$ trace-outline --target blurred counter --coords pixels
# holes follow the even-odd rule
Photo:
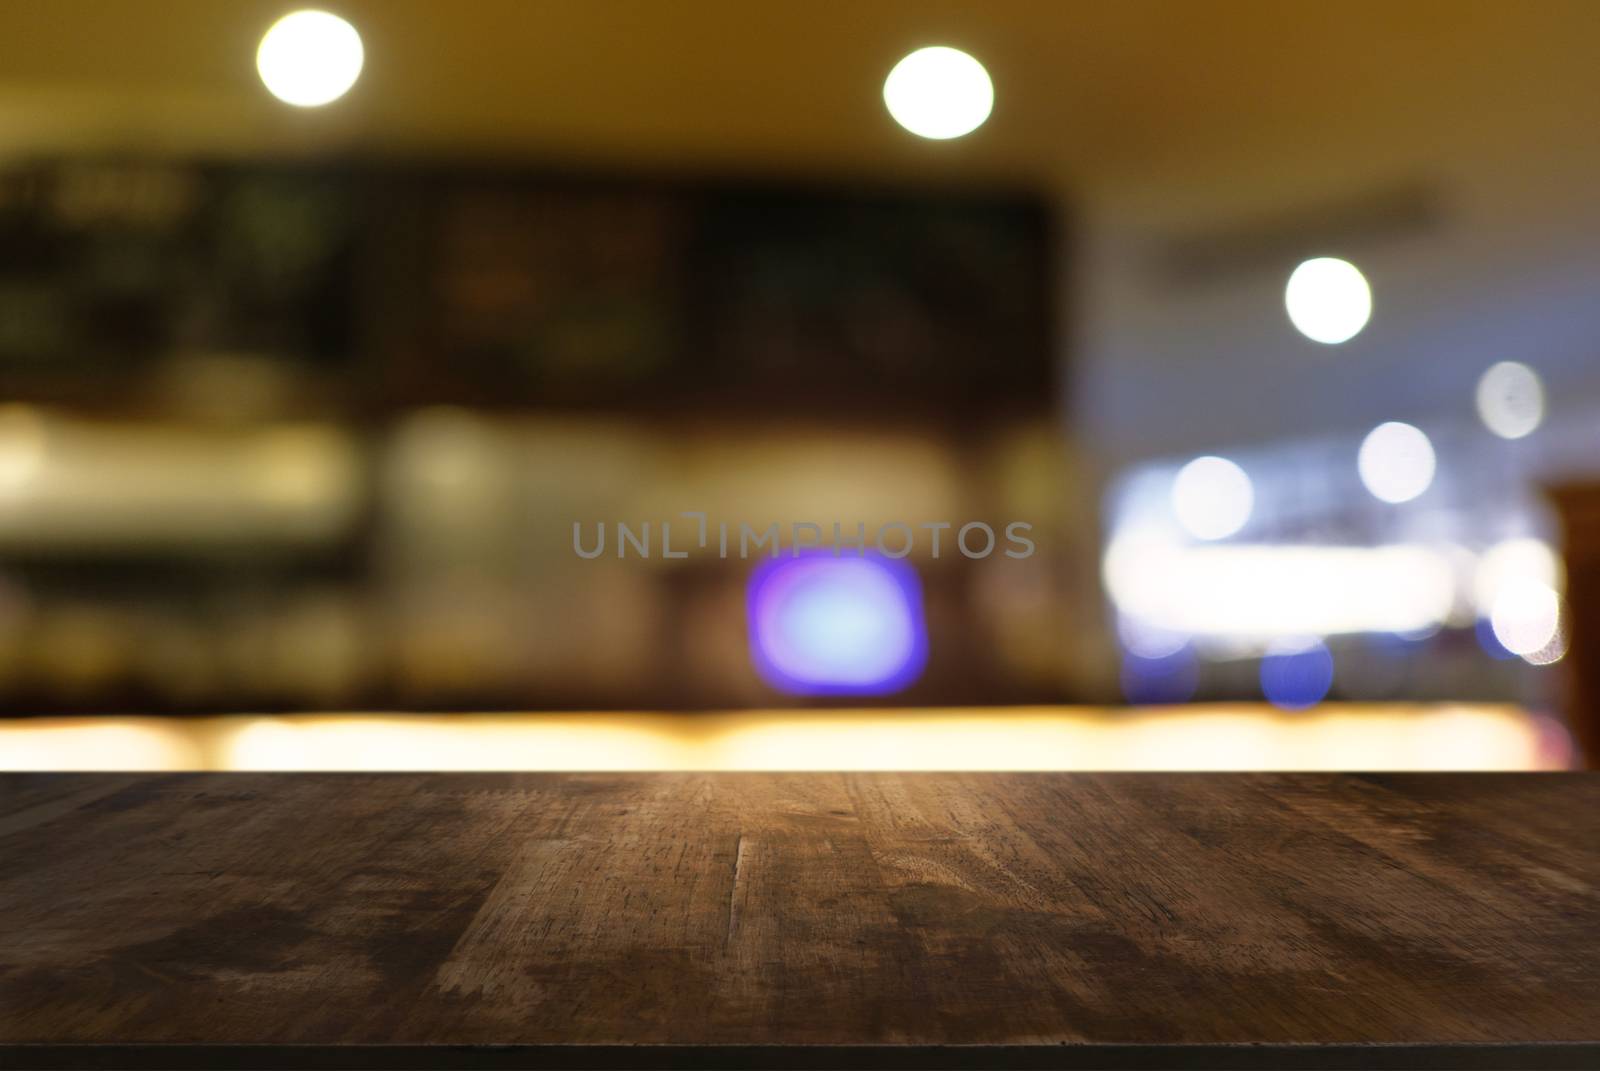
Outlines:
[[[0,770],[793,770],[1072,770],[1523,770],[1568,768],[1575,762],[1570,737],[1556,720],[1505,705],[1329,704],[1294,715],[1260,704],[1211,704],[1173,708],[1013,707],[804,712],[783,710],[688,714],[653,712],[423,715],[375,713],[199,718],[94,717],[25,719],[0,724]]]

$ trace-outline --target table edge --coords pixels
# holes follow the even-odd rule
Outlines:
[[[1585,1042],[1483,1043],[1235,1043],[1191,1044],[1065,1043],[1050,1045],[797,1045],[371,1044],[234,1044],[0,1043],[0,1068],[39,1071],[111,1071],[115,1069],[166,1069],[186,1071],[226,1067],[249,1071],[294,1067],[322,1071],[694,1071],[1052,1071],[1408,1071],[1427,1068],[1454,1071],[1589,1071],[1600,1066],[1600,1041]]]

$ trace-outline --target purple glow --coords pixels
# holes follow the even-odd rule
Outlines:
[[[916,680],[926,664],[927,646],[919,582],[915,570],[905,562],[876,555],[836,557],[825,552],[765,561],[752,573],[746,594],[752,661],[765,680],[778,689],[796,695],[882,695],[900,691]]]

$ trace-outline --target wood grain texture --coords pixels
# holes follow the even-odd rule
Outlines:
[[[645,1066],[1392,1067],[1600,1066],[1600,775],[748,774],[17,775],[0,778],[0,1064],[7,1066]]]

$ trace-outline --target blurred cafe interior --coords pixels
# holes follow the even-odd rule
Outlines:
[[[278,0],[0,1],[0,769],[469,768],[1558,769],[1600,764],[1600,8],[1590,0],[1086,2],[339,0],[309,11]]]

